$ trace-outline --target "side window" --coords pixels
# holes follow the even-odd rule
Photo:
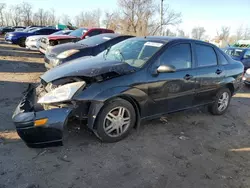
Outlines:
[[[90,36],[89,37],[101,34],[103,32],[100,30],[95,30],[93,31],[92,31],[86,35]]]
[[[215,52],[213,48],[209,46],[200,44],[196,44],[195,46],[197,59],[198,63],[198,67],[210,66],[217,65],[217,57]]]
[[[178,44],[169,48],[164,52],[160,56],[158,60],[157,59],[159,65],[174,65],[177,70],[182,69],[187,69],[192,67],[192,61],[191,48],[190,44]]]
[[[220,51],[216,50],[218,57],[219,62],[221,65],[225,65],[229,63],[228,62],[226,58],[224,56]]]
[[[250,57],[250,50],[247,50],[244,55],[245,60],[246,59],[249,59]]]

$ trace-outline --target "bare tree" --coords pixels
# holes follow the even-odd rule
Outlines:
[[[247,39],[246,40],[250,39],[250,28],[245,28],[243,35],[243,39]]]
[[[20,25],[22,21],[21,17],[22,11],[22,9],[20,5],[15,5],[11,7],[12,17],[12,23],[15,27],[16,26]]]
[[[75,17],[75,21],[77,26],[80,27],[100,27],[100,22],[101,12],[98,8],[97,10],[95,10],[87,12],[82,12]]]
[[[13,9],[12,11],[10,7],[8,10],[4,11],[5,24],[8,26],[13,24],[14,26],[13,21],[13,14],[12,16],[13,12]]]
[[[32,5],[26,2],[23,2],[21,6],[22,12],[23,22],[25,26],[27,26],[31,25],[32,11]]]
[[[105,28],[114,30],[115,31],[120,29],[121,27],[120,21],[121,19],[118,12],[114,12],[112,13],[106,12],[105,14],[105,18],[103,20],[103,25],[105,25]]]
[[[62,15],[60,20],[63,24],[68,25],[69,21],[70,23],[70,19],[69,15],[65,14]]]
[[[5,7],[6,9],[6,4],[4,3],[0,3],[0,25],[3,26],[5,22],[4,21],[4,14],[3,16],[4,12]]]
[[[167,29],[164,33],[163,31],[163,35],[168,36],[175,37],[176,35],[177,34],[173,32],[169,29]]]
[[[181,23],[182,21],[182,14],[179,12],[175,12],[175,11],[171,9],[169,5],[165,4],[164,6],[163,13],[163,23],[162,23],[165,28],[168,26],[175,26]],[[160,34],[159,32],[160,26],[161,28],[161,23],[159,21],[155,21],[153,22],[157,24],[156,25],[155,29],[152,34],[154,35],[156,34]]]
[[[159,20],[159,16],[160,10],[158,5],[157,7],[156,1],[150,0],[118,0],[118,4],[120,11],[120,19],[119,23],[121,24],[122,30],[126,33],[136,35],[153,35],[160,34],[159,29],[160,31],[161,24]],[[167,5],[164,6],[163,15],[163,25],[166,29],[166,27],[171,25],[175,25],[181,22],[181,14],[177,13],[170,9],[171,8]]]
[[[148,34],[148,30],[149,22],[155,12],[155,5],[154,5],[152,0],[118,0],[118,5],[121,10],[121,22],[123,29],[126,33],[137,35],[146,35]]]
[[[48,12],[48,23],[46,24],[51,25],[56,25],[56,18],[55,11],[56,10],[52,9]]]
[[[221,31],[217,31],[217,36],[219,40],[223,40],[227,41],[230,33],[230,27],[222,26],[220,30]]]
[[[242,25],[237,29],[236,34],[236,40],[239,40],[243,38],[243,35],[244,31],[242,30],[244,30]]]
[[[192,32],[192,38],[200,40],[203,39],[204,35],[206,31],[204,27],[195,27],[194,29],[193,27],[191,34]]]
[[[37,20],[35,21],[39,23],[39,25],[44,26],[48,25],[49,12],[44,10],[45,9],[40,9],[37,11],[38,12],[34,14],[34,19]]]
[[[189,37],[187,33],[184,33],[186,32],[182,29],[177,29],[177,36],[180,37],[188,38]]]

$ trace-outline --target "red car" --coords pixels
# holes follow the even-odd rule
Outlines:
[[[83,39],[97,35],[105,33],[114,33],[114,31],[112,30],[100,28],[89,28],[91,29],[85,28],[80,28],[73,31],[68,35],[58,35],[50,36],[41,39],[39,49],[41,53],[45,54],[46,50],[52,46],[54,46],[60,44],[71,42],[76,42]]]

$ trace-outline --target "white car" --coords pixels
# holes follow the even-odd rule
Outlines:
[[[26,48],[32,50],[39,50],[38,47],[39,45],[38,44],[40,39],[41,39],[48,36],[49,35],[37,35],[28,37],[27,38],[25,42]],[[61,30],[63,31],[59,31],[52,34],[50,35],[67,35],[71,32],[73,31],[71,30]]]

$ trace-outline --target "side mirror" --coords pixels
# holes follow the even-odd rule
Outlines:
[[[176,71],[176,68],[174,66],[170,65],[162,65],[157,68],[157,73],[172,73]]]

